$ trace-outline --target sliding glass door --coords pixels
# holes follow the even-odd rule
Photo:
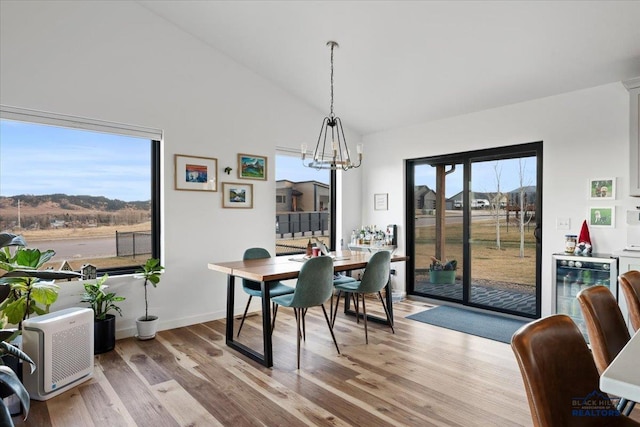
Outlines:
[[[540,232],[542,142],[501,148],[417,159],[407,161],[407,198],[408,202],[407,231],[408,252],[411,256],[408,280],[408,293],[533,318],[540,316],[540,269],[541,237]]]

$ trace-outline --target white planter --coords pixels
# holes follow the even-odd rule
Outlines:
[[[144,320],[146,317],[142,316],[136,320],[137,329],[138,333],[136,337],[141,340],[146,340],[153,339],[156,335],[158,324],[158,317],[149,315],[148,320]]]

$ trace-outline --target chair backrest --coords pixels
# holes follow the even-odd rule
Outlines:
[[[582,334],[572,320],[567,315],[557,314],[525,324],[512,336],[511,345],[519,365],[527,395],[534,426],[539,427],[564,426],[579,426],[584,427],[601,426],[603,421],[602,417],[575,416],[572,410],[577,409],[574,400],[592,396],[599,393],[599,375],[593,359]],[[602,394],[603,400],[607,400],[606,395]],[[616,409],[612,403],[610,409]]]
[[[270,258],[271,256],[269,252],[265,249],[260,247],[246,249],[243,255],[243,260],[259,259]],[[255,290],[260,290],[260,282],[252,281],[244,278],[242,284],[244,288]]]
[[[372,255],[365,269],[358,291],[365,293],[372,293],[379,292],[387,283],[389,279],[390,265],[390,260],[391,256],[389,251],[378,251]]]
[[[303,265],[300,271],[292,300],[291,306],[297,308],[312,307],[322,304],[332,296],[333,290],[333,259],[327,256],[319,256],[308,259]]]
[[[577,296],[582,312],[597,369],[601,373],[605,370],[630,339],[629,333],[623,317],[615,298],[609,289],[604,286],[592,286],[580,291]]]
[[[629,314],[634,331],[640,330],[640,271],[632,270],[619,275],[619,282],[623,292],[629,310]]]

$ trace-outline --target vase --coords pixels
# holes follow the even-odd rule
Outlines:
[[[435,284],[455,284],[455,270],[433,270],[429,272],[429,277],[430,283]]]
[[[94,354],[101,354],[113,350],[115,346],[115,328],[116,320],[115,315],[107,314],[104,319],[98,320],[94,320]]]
[[[156,335],[158,324],[158,317],[149,315],[146,319],[144,315],[140,317],[136,320],[137,329],[138,333],[136,337],[141,340],[146,340],[153,339]]]

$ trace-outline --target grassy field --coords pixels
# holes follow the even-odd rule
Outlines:
[[[473,221],[471,235],[471,251],[473,278],[515,283],[535,287],[535,239],[533,235],[533,225],[525,229],[524,238],[524,257],[520,257],[520,233],[517,227],[510,225],[508,231],[505,224],[500,225],[501,246],[498,250],[496,243],[496,231],[495,222],[489,220],[485,221]],[[435,254],[435,227],[418,227],[415,235],[416,249],[416,269],[427,269],[431,262],[430,257]],[[447,224],[445,228],[446,237],[445,256],[447,260],[458,260],[458,276],[462,275],[461,265],[463,241],[462,232],[462,224]]]

